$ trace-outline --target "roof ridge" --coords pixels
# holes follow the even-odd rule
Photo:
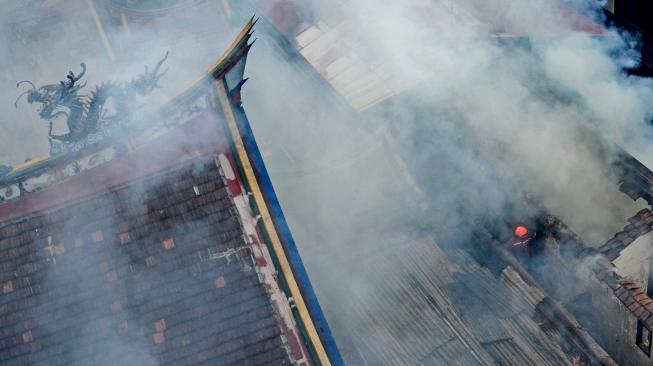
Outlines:
[[[653,210],[646,208],[641,210],[636,214],[627,220],[628,224],[598,249],[598,251],[607,257],[611,261],[616,259],[622,251],[640,237],[650,232],[653,228]]]

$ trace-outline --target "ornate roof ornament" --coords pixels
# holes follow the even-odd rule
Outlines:
[[[18,82],[17,87],[27,83],[31,88],[19,95],[14,104],[17,109],[20,97],[27,95],[28,104],[40,103],[40,117],[48,122],[49,128],[50,154],[54,156],[70,152],[77,152],[112,135],[115,129],[120,127],[130,120],[131,115],[135,108],[134,102],[137,96],[144,96],[161,87],[157,84],[167,70],[160,72],[161,67],[168,57],[167,51],[165,55],[150,72],[146,65],[144,73],[126,83],[104,82],[88,94],[80,94],[86,83],[78,83],[86,73],[86,65],[81,62],[81,72],[76,75],[70,70],[66,76],[66,80],[36,88],[34,84],[28,80]],[[53,125],[59,118],[65,118],[68,130],[65,134],[57,135],[53,134]],[[116,111],[108,116],[105,105],[110,99]]]

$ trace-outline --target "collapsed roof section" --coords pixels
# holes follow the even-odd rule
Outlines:
[[[294,1],[272,2],[261,0],[250,0],[328,83],[357,111],[363,111],[406,91],[425,81],[424,76],[399,75],[390,61],[370,51],[366,40],[357,39],[352,31],[358,21],[350,15],[361,11],[350,3],[341,2],[335,11],[338,15],[328,19],[321,19],[310,11],[310,1]],[[560,32],[544,20],[523,27],[518,27],[505,18],[506,9],[511,5],[507,0],[469,0],[465,1],[435,1],[422,4],[418,10],[423,31],[435,37],[453,37],[448,29],[453,22],[466,28],[483,30],[489,38],[520,38],[561,36]],[[603,27],[565,4],[557,2],[553,4],[571,31],[597,36],[603,36],[608,33]]]
[[[343,364],[289,231],[240,102],[240,91],[254,23],[251,19],[219,61],[185,91],[161,107],[156,116],[150,116],[127,137],[90,145],[81,151],[37,160],[13,168],[0,178],[0,260],[1,306],[0,363],[8,365],[47,363],[113,364],[122,360],[140,359],[142,364],[179,364],[181,358],[192,364],[241,363],[319,365]]]
[[[520,271],[507,262],[497,274],[483,266],[464,249],[438,244],[431,238],[406,240],[391,247],[379,246],[372,251],[351,255],[347,260],[356,264],[347,276],[357,280],[343,283],[331,295],[342,300],[333,305],[340,316],[335,321],[334,327],[344,329],[342,350],[352,364],[371,365],[391,365],[412,364],[435,365],[583,365],[616,365],[613,361],[566,311]],[[492,246],[491,239],[480,237],[473,239],[474,245]]]

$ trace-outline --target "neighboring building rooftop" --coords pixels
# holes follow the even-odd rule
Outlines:
[[[481,265],[463,249],[442,247],[429,238],[422,240],[407,240],[390,248],[353,256],[348,260],[357,263],[356,269],[348,276],[357,280],[342,285],[335,297],[343,299],[338,306],[338,313],[346,314],[340,320],[348,323],[347,342],[341,346],[343,352],[353,364],[374,365],[424,364],[429,365],[568,365],[581,361],[611,363],[588,347],[580,348],[574,345],[573,336],[558,318],[551,317],[550,299],[541,290],[526,283],[512,267],[507,266],[497,275]],[[369,286],[360,289],[361,281]]]

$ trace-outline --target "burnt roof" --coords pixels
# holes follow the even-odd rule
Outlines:
[[[653,212],[649,209],[644,209],[639,211],[636,215],[628,219],[628,224],[612,238],[599,248],[599,251],[604,257],[597,260],[593,269],[598,279],[604,283],[611,289],[622,304],[639,320],[643,322],[648,329],[653,329],[653,300],[640,285],[626,278],[624,278],[617,273],[612,262],[619,257],[620,253],[638,238],[648,233],[652,230],[651,226],[653,223]],[[586,254],[593,254],[593,251],[588,250]]]
[[[617,233],[603,245],[599,249],[600,252],[612,261],[618,258],[621,252],[638,238],[648,233],[652,230],[653,218],[653,212],[649,209],[642,209],[634,216],[628,219],[628,223],[621,231]]]
[[[471,257],[462,249],[440,247],[431,239],[407,241],[390,249],[367,253],[354,259],[358,264],[354,274],[347,277],[364,279],[364,288],[358,280],[345,283],[337,291],[340,298],[349,299],[338,305],[337,314],[356,314],[352,316],[341,315],[339,320],[348,323],[345,337],[350,341],[343,351],[351,356],[349,361],[356,364],[405,364],[409,363],[435,365],[451,364],[462,365],[570,365],[576,352],[567,348],[562,336],[551,327],[544,326],[537,308],[544,296],[539,290],[526,284],[509,266],[497,277]]]

